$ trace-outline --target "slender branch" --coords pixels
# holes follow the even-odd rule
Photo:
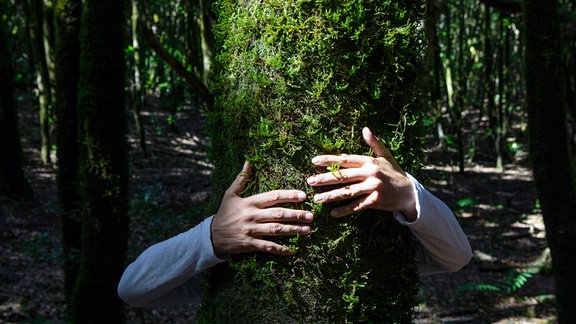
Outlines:
[[[144,36],[148,43],[155,52],[166,61],[166,62],[173,70],[190,84],[199,96],[209,108],[212,107],[213,97],[210,93],[209,90],[195,74],[190,72],[172,55],[164,47],[151,29],[143,22],[141,22],[142,30]]]

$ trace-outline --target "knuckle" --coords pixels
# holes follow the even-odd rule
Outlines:
[[[243,211],[241,211],[238,216],[239,218],[239,220],[243,220],[246,223],[253,223],[255,220],[255,215],[251,213]]]
[[[353,193],[351,189],[350,188],[346,188],[343,192],[341,196],[344,198],[349,198],[353,197]]]
[[[254,229],[250,227],[244,227],[240,229],[239,232],[243,234],[242,235],[246,237],[250,237],[254,235],[255,233]]]
[[[265,244],[263,248],[264,248],[265,251],[270,252],[274,251],[275,249],[275,247],[271,244]]]
[[[276,192],[272,192],[270,196],[270,201],[276,201],[280,200],[280,197],[278,193]]]
[[[280,220],[284,219],[285,217],[284,211],[281,209],[275,209],[272,213],[272,218]]]
[[[282,226],[279,224],[271,224],[271,228],[270,230],[271,234],[278,234],[282,233]]]

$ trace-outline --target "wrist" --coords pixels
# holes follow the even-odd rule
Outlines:
[[[406,221],[411,222],[413,222],[417,220],[418,212],[415,206],[415,204],[411,204],[414,205],[410,208],[403,210],[398,211],[405,217]]]
[[[210,223],[210,239],[212,250],[215,256],[220,259],[227,259],[229,255],[229,254],[222,250],[218,244],[219,243],[215,241],[214,234],[213,225],[214,219],[213,217]]]

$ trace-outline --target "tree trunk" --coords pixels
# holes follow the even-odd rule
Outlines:
[[[15,199],[29,199],[33,197],[33,192],[32,188],[26,179],[22,167],[22,152],[18,127],[17,107],[14,95],[14,72],[12,66],[12,55],[8,44],[9,40],[4,21],[0,19],[0,85],[0,127],[0,204],[4,198]],[[6,12],[4,2],[0,3],[0,12]]]
[[[44,164],[51,164],[51,157],[50,120],[51,114],[50,110],[52,103],[51,82],[47,57],[46,44],[44,38],[44,0],[27,0],[29,14],[28,25],[29,33],[32,45],[32,50],[36,67],[36,76],[38,91],[39,116],[41,137],[41,159]]]
[[[368,126],[381,136],[407,170],[414,170],[419,164],[420,148],[417,135],[420,107],[417,101],[422,54],[421,39],[416,23],[421,19],[422,2],[341,1],[337,2],[247,1],[241,4],[231,1],[221,1],[218,8],[219,22],[216,31],[220,51],[215,62],[215,110],[209,115],[209,128],[213,145],[211,155],[215,168],[212,210],[216,207],[225,188],[231,183],[246,157],[253,164],[254,176],[248,186],[247,195],[274,189],[303,189],[313,196],[313,190],[306,185],[305,178],[314,173],[327,171],[313,167],[310,161],[317,154],[332,153],[370,154],[361,137],[362,126]],[[207,322],[237,321],[322,323],[367,322],[411,322],[418,282],[413,248],[408,230],[396,222],[390,214],[371,210],[351,217],[336,219],[328,215],[332,207],[309,202],[304,203],[316,216],[312,236],[280,239],[298,248],[295,258],[258,254],[233,258],[231,263],[236,281],[223,289],[219,270],[215,270],[212,277],[213,296],[209,297],[201,315]]]
[[[141,111],[144,100],[143,99],[143,92],[140,67],[141,69],[141,50],[138,39],[139,35],[139,4],[138,0],[131,0],[131,34],[133,53],[133,64],[132,68],[134,71],[131,88],[131,101],[130,108],[138,136],[140,147],[144,156],[148,155],[145,130],[143,123]]]
[[[80,53],[79,42],[81,7],[82,0],[58,0],[55,10],[55,18],[57,38],[55,57],[55,118],[58,167],[57,172],[57,181],[58,193],[61,209],[60,217],[62,238],[64,281],[66,304],[71,305],[72,292],[78,273],[81,246],[80,197],[80,185],[78,181],[79,149],[77,111],[77,99],[79,75],[79,57]]]
[[[117,295],[117,284],[123,271],[128,237],[128,178],[126,132],[126,113],[124,97],[124,54],[125,2],[112,0],[84,0],[81,26],[80,49],[80,75],[78,96],[79,126],[82,146],[80,152],[80,168],[83,210],[82,219],[82,245],[80,271],[73,295],[73,321],[88,323],[120,323],[125,321],[122,302]]]
[[[569,150],[566,114],[567,110],[564,91],[564,79],[562,67],[561,41],[558,14],[558,0],[525,0],[524,5],[524,32],[526,51],[526,79],[528,124],[531,160],[533,166],[535,183],[538,190],[548,241],[552,255],[559,323],[576,323],[576,279],[574,275],[576,271],[576,221],[573,214],[576,209],[576,177],[573,160]]]

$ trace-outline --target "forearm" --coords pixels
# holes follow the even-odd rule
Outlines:
[[[404,219],[403,215],[399,213],[395,213],[396,220],[409,227],[409,228],[422,246],[423,250],[423,254],[420,259],[422,274],[430,274],[442,272],[454,272],[459,270],[469,262],[472,254],[470,245],[467,238],[452,212],[448,206],[428,191],[411,176],[417,199],[417,210],[418,214],[417,219],[413,222],[409,222]]]
[[[124,301],[132,306],[139,307],[154,306],[172,304],[196,304],[200,302],[201,290],[196,277],[203,271],[223,261],[214,255],[210,238],[210,225],[212,218],[210,217],[191,229],[167,240],[156,244],[147,249],[132,263],[126,269],[120,281],[118,288],[118,294]]]

